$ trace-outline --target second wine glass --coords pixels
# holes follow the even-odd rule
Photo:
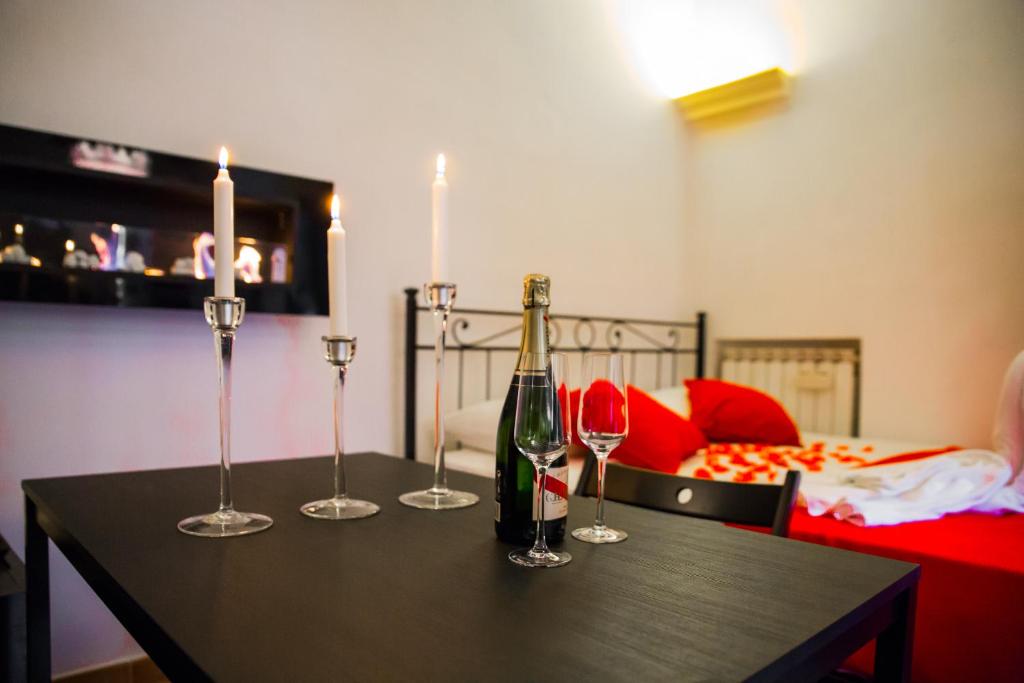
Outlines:
[[[622,355],[618,353],[589,353],[584,356],[580,388],[581,395],[578,416],[578,431],[580,438],[592,451],[597,461],[598,474],[597,507],[596,520],[594,526],[575,529],[571,532],[573,537],[580,541],[597,544],[621,542],[628,537],[627,532],[606,527],[604,520],[604,496],[606,465],[609,455],[628,435],[628,405]]]
[[[564,354],[552,353],[524,353],[521,363],[514,429],[514,441],[518,450],[533,463],[538,478],[534,506],[537,530],[533,547],[515,550],[507,556],[514,563],[529,567],[556,567],[564,565],[572,559],[568,552],[553,551],[547,547],[544,529],[548,467],[567,451],[571,437],[571,423],[567,379],[567,360]]]

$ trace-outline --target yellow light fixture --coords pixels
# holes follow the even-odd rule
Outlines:
[[[678,97],[675,101],[685,114],[688,120],[694,121],[717,115],[726,113],[785,98],[788,94],[788,75],[782,68],[776,67],[743,78]]]

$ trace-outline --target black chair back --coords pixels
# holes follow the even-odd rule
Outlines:
[[[670,475],[609,462],[607,466],[605,493],[606,499],[652,509],[731,523],[755,526],[770,527],[774,535],[787,536],[792,510],[795,504],[800,480],[800,471],[789,470],[782,485],[768,485],[725,482]],[[576,495],[597,496],[597,469],[595,457],[588,452]]]

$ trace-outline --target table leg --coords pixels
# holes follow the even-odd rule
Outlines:
[[[894,621],[877,636],[874,669],[874,680],[878,683],[908,683],[911,679],[911,666],[917,591],[916,584],[897,597],[894,604],[895,614]]]
[[[39,524],[37,507],[26,495],[25,504],[26,534],[25,539],[26,587],[27,671],[29,682],[51,682],[49,563],[48,537]]]

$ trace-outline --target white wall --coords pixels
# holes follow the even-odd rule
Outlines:
[[[679,262],[682,251],[683,128],[674,109],[633,76],[604,5],[585,0],[308,2],[298,3],[3,0],[0,4],[0,122],[210,158],[226,143],[238,164],[334,180],[342,194],[350,244],[351,324],[361,343],[350,386],[348,447],[397,452],[401,378],[400,289],[423,282],[429,275],[429,187],[435,153],[448,153],[451,188],[451,267],[462,305],[517,307],[522,275],[533,270],[552,274],[555,307],[567,311],[670,317],[686,315]],[[211,341],[200,312],[138,311],[0,303],[0,530],[17,549],[23,538],[19,481],[27,477],[215,462],[216,424]],[[324,319],[252,315],[240,330],[236,360],[234,452],[238,461],[326,452],[329,448],[329,381],[318,347]],[[54,660],[58,672],[130,654],[136,648],[62,558],[53,566]],[[258,508],[239,482],[238,503]],[[624,259],[624,233],[635,249]]]
[[[885,0],[850,2],[810,0],[793,3],[791,31],[804,54],[786,110],[729,125],[694,130],[688,149],[687,282],[698,304],[710,311],[714,337],[858,336],[864,343],[862,432],[867,435],[988,446],[1000,379],[1012,356],[1024,346],[1024,243],[1024,4],[1014,0],[889,2]]]
[[[517,306],[521,275],[534,269],[552,274],[556,309],[660,317],[689,315],[697,305],[710,311],[713,336],[861,336],[865,342],[864,431],[872,435],[984,444],[1002,369],[1024,340],[1024,176],[1021,4],[1012,0],[901,2],[794,1],[802,63],[788,109],[735,126],[685,133],[677,112],[638,77],[607,5],[586,0],[309,2],[303,3],[1,0],[0,5],[0,121],[204,157],[228,143],[239,164],[334,180],[343,195],[351,261],[352,326],[362,341],[351,384],[349,447],[397,451],[401,370],[400,289],[428,277],[429,182],[435,153],[448,153],[452,198],[452,268],[463,306]],[[212,347],[200,313],[0,304],[0,530],[17,548],[22,544],[21,478],[214,462],[216,434]],[[241,330],[237,357],[235,460],[289,457],[329,450],[328,384],[318,346],[324,319],[251,315]],[[135,652],[135,646],[62,559],[53,568],[55,670],[66,670]]]

